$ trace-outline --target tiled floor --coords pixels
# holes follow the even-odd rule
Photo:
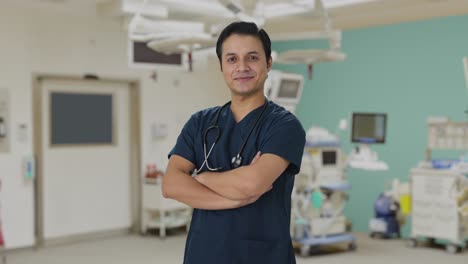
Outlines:
[[[142,236],[136,235],[119,236],[111,238],[43,248],[37,250],[27,249],[10,253],[7,257],[8,264],[89,264],[93,263],[106,264],[178,264],[182,263],[182,257],[185,240],[185,232],[171,235],[163,240],[155,235]],[[297,255],[297,264],[315,264],[330,263],[363,264],[370,263],[375,264],[412,263],[439,264],[443,263],[458,264],[468,264],[468,250],[454,255],[448,254],[441,248],[430,248],[426,247],[408,248],[403,240],[376,240],[368,238],[367,234],[356,234],[358,250],[354,251],[341,251],[330,253],[315,254],[304,258]]]

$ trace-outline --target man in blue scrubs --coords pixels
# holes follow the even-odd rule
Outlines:
[[[173,149],[169,154],[170,160],[163,180],[162,189],[165,197],[175,199],[194,208],[192,220],[185,248],[184,264],[287,264],[296,263],[290,236],[291,194],[294,182],[294,175],[299,172],[305,141],[305,131],[294,115],[264,97],[264,84],[272,64],[270,39],[264,29],[258,29],[254,23],[242,22],[234,22],[226,27],[219,36],[216,49],[224,79],[231,92],[231,101],[224,105],[203,110],[193,114],[182,130]]]

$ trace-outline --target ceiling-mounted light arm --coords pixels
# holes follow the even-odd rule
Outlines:
[[[308,9],[312,13],[314,18],[319,19],[322,26],[322,30],[314,33],[302,33],[298,34],[299,39],[309,38],[314,39],[326,39],[329,41],[330,49],[308,49],[288,50],[279,54],[276,61],[281,64],[306,64],[308,67],[308,71],[309,79],[311,79],[313,74],[313,65],[319,63],[341,61],[346,60],[346,54],[340,50],[341,44],[341,31],[332,30],[332,26],[331,19],[321,0],[308,1],[292,0],[298,6],[300,5]],[[312,3],[315,5],[312,7]],[[307,4],[311,6],[306,6]]]
[[[324,6],[322,0],[315,0],[315,7],[314,7],[318,14],[322,17],[324,25],[325,31],[326,33],[330,33],[332,28],[331,21],[328,12]]]
[[[257,17],[261,17],[265,18],[265,13],[266,7],[264,3],[264,1],[258,1],[253,11],[253,15]]]
[[[331,20],[328,12],[324,5],[322,0],[315,0],[315,7],[316,12],[320,15],[323,20],[323,24],[325,33],[328,35],[328,40],[330,48],[330,49],[335,50],[340,50],[341,48],[341,32],[337,33],[336,32],[332,32],[332,22]]]
[[[143,18],[141,14],[145,7],[147,3],[147,0],[143,0],[143,2],[140,8],[138,9],[137,10],[135,14],[129,22],[128,31],[129,36],[133,35],[134,34],[138,34],[138,26],[143,20]]]
[[[153,33],[156,33],[162,30],[155,28],[154,24],[157,24],[162,19],[153,19],[156,18],[167,18],[169,12],[167,7],[159,4],[154,4],[147,0],[143,0],[141,4],[131,3],[127,3],[127,9],[123,10],[126,12],[131,12],[134,14],[129,23],[128,24],[128,32],[129,38],[135,40],[143,38],[149,39]]]
[[[260,27],[262,27],[266,22],[265,12],[266,8],[264,3],[262,2],[264,1],[258,1],[258,2],[253,12],[253,17],[255,18],[256,22],[256,24]]]
[[[263,7],[263,3],[261,2],[257,3],[256,7],[255,5],[255,10],[253,11],[254,15],[249,15],[242,6],[232,0],[219,0],[219,2],[237,18],[242,21],[253,22],[258,26],[261,27],[265,24],[264,12],[259,13]]]
[[[120,0],[121,3],[120,10],[122,12],[126,15],[133,15],[138,13],[143,16],[146,16],[154,18],[167,19],[169,15],[169,11],[167,7],[158,2],[157,3],[144,1],[144,2],[132,0]]]
[[[235,15],[237,15],[242,12],[243,12],[243,8],[232,1],[230,0],[220,0],[221,4],[222,4],[231,12]]]
[[[331,50],[340,51],[341,49],[342,36],[342,32],[340,31],[333,31],[329,33],[328,41]]]

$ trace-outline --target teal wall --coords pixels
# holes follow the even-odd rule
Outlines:
[[[385,144],[372,146],[373,150],[377,151],[380,159],[386,161],[390,168],[388,171],[373,172],[351,169],[347,170],[348,179],[353,186],[345,213],[352,222],[355,231],[367,231],[368,220],[373,216],[373,203],[378,194],[384,190],[391,179],[398,178],[403,181],[408,181],[409,170],[424,158],[427,139],[427,131],[426,120],[428,116],[446,116],[455,121],[466,121],[468,117],[464,113],[468,106],[468,97],[464,78],[462,58],[468,56],[468,16],[460,16],[356,30],[343,32],[343,50],[348,56],[346,61],[314,64],[312,80],[308,80],[307,65],[274,65],[276,69],[303,74],[306,80],[302,97],[297,109],[297,115],[306,130],[313,125],[321,126],[335,133],[339,119],[347,118],[348,122],[351,112],[388,112],[387,129],[387,140]],[[311,40],[273,42],[273,50],[280,52],[285,50],[324,46]],[[349,153],[354,145],[350,143],[349,121],[348,130],[338,132],[344,144],[345,153]],[[409,225],[404,227],[404,234],[408,235]]]

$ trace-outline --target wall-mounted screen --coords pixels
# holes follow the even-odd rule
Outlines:
[[[172,54],[166,54],[158,52],[153,50],[147,46],[147,42],[139,41],[133,41],[129,40],[128,45],[128,62],[130,68],[139,68],[154,69],[158,68],[179,69],[188,69],[188,60],[186,55],[178,53]]]
[[[386,137],[386,130],[387,114],[383,113],[352,113],[352,124],[351,141],[357,143],[373,144],[376,143],[385,143]]]
[[[51,145],[72,144],[112,144],[115,140],[113,132],[113,94],[76,93],[52,92],[50,95],[51,116],[50,121]]]

